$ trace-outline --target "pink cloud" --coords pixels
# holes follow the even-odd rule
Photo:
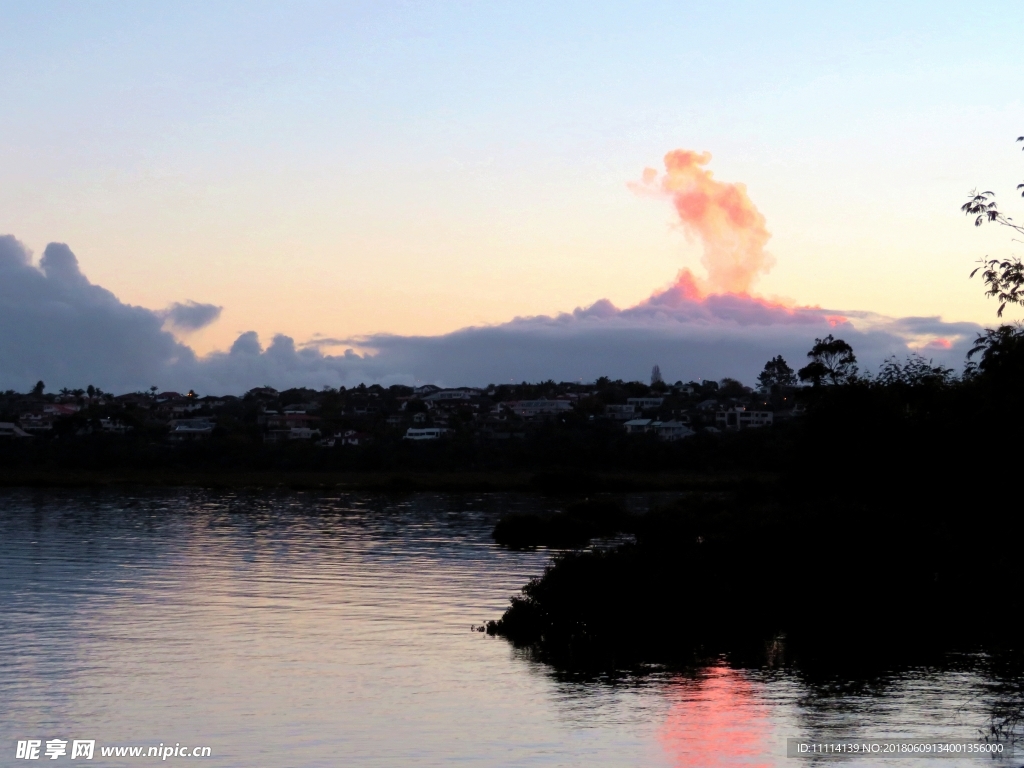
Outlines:
[[[655,168],[645,168],[641,181],[630,185],[634,191],[668,197],[672,201],[683,229],[688,235],[699,240],[703,248],[702,263],[707,272],[707,279],[701,280],[685,269],[678,274],[677,283],[693,294],[706,295],[712,293],[748,293],[758,277],[770,270],[775,260],[764,250],[770,237],[764,217],[749,198],[744,184],[717,181],[705,166],[711,161],[711,154],[679,149],[670,152],[664,157],[665,173],[659,177]]]

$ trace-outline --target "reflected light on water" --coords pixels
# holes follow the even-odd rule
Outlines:
[[[660,742],[674,765],[683,768],[714,768],[718,766],[735,766],[766,767],[774,764],[768,756],[775,741],[766,703],[758,699],[754,686],[742,672],[722,666],[714,666],[702,671],[698,679],[678,678],[672,681],[667,695],[672,702],[665,720],[658,733]]]

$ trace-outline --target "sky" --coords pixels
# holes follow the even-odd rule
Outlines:
[[[84,386],[83,376],[109,388],[197,385],[238,389],[265,383],[331,385],[363,379],[463,383],[539,378],[645,377],[657,362],[670,379],[733,375],[751,381],[772,348],[797,358],[830,329],[861,341],[864,362],[919,349],[959,362],[977,326],[995,323],[995,306],[968,275],[979,257],[1020,254],[1005,231],[973,227],[958,210],[971,188],[993,189],[1012,213],[1024,163],[1016,138],[1024,132],[1018,9],[1012,4],[624,3],[2,3],[0,9],[0,228],[11,271],[0,302],[0,386]],[[676,149],[711,155],[701,168],[744,194],[761,227],[753,271],[739,282],[715,281],[707,254],[724,245],[685,217],[664,181],[666,155]],[[747,295],[747,309],[774,305],[783,319],[744,324],[705,307],[708,295]],[[680,285],[680,270],[688,270],[697,288],[684,312],[654,312]],[[821,308],[820,318],[794,329],[793,308]],[[50,243],[67,244],[50,259],[53,276],[40,265]]]

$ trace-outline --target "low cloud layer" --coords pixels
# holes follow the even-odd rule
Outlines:
[[[890,318],[871,313],[795,306],[754,296],[755,282],[774,264],[765,247],[771,234],[742,184],[719,182],[706,167],[711,155],[679,149],[665,156],[665,174],[647,168],[634,191],[671,201],[683,232],[701,243],[706,278],[682,269],[672,285],[631,308],[619,309],[606,300],[559,315],[518,318],[499,325],[467,328],[439,336],[376,335],[344,339],[316,339],[300,344],[285,335],[275,335],[265,347],[254,331],[242,333],[228,350],[200,358],[167,329],[187,334],[218,320],[222,307],[186,300],[159,311],[123,304],[111,292],[87,281],[68,245],[51,242],[36,265],[25,247],[11,235],[0,236],[0,388],[27,389],[41,379],[52,389],[93,384],[114,392],[159,388],[237,394],[256,386],[351,386],[362,382],[461,385],[547,380],[592,380],[602,375],[625,379],[645,379],[656,363],[669,381],[732,377],[751,384],[766,360],[781,354],[796,368],[802,366],[815,339],[832,333],[851,343],[865,372],[874,372],[886,357],[916,352],[958,370],[980,326],[972,323],[948,323],[936,317]]]
[[[602,375],[626,379],[645,378],[656,362],[670,380],[733,377],[751,383],[766,359],[781,353],[796,367],[816,338],[832,332],[852,343],[865,369],[873,370],[886,356],[920,350],[927,356],[958,368],[979,326],[971,323],[946,323],[937,318],[887,318],[867,313],[835,312],[812,308],[791,308],[742,295],[724,294],[695,299],[678,285],[658,293],[634,308],[618,309],[606,300],[560,315],[519,318],[500,325],[470,328],[438,336],[402,336],[383,334],[344,340],[321,340],[298,345],[288,336],[277,335],[265,347],[253,331],[240,335],[229,350],[200,358],[165,329],[167,313],[124,304],[109,291],[88,281],[67,245],[49,244],[37,266],[14,236],[0,236],[0,388],[28,389],[39,379],[53,389],[94,384],[115,392],[160,388],[237,394],[255,386],[350,386],[360,382],[468,384],[547,379],[588,381]],[[347,344],[351,349],[333,355],[323,352]]]
[[[657,363],[668,380],[718,379],[729,376],[751,384],[767,359],[781,354],[795,367],[802,366],[814,339],[832,333],[852,343],[864,370],[873,371],[890,355],[904,356],[914,351],[958,369],[979,326],[969,323],[946,323],[937,318],[888,318],[868,313],[836,313],[815,309],[786,309],[735,296],[722,296],[703,303],[664,293],[635,308],[619,310],[606,301],[560,315],[516,319],[503,325],[466,329],[436,337],[373,336],[359,340],[361,345],[378,351],[373,363],[385,363],[389,370],[414,370],[423,381],[487,383],[547,379],[588,381],[602,375],[626,379],[645,379]]]

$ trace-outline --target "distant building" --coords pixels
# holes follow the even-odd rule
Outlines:
[[[662,422],[655,422],[651,425],[653,430],[661,440],[672,441],[687,438],[696,433],[686,424],[681,421],[673,420]]]
[[[621,405],[623,404],[613,404],[605,406],[605,414],[610,418],[618,420],[626,420],[634,418],[637,412],[637,407],[633,404]]]
[[[364,432],[358,432],[354,430],[348,430],[340,437],[340,442],[344,445],[351,445],[355,446],[362,445],[372,441],[372,435]]]
[[[12,422],[0,422],[0,438],[29,438],[31,435]]]
[[[445,428],[435,427],[428,427],[426,428],[409,428],[406,433],[403,439],[420,441],[421,440],[437,440],[450,430]]]
[[[188,418],[186,419],[174,419],[169,422],[171,430],[168,436],[170,440],[179,441],[205,439],[211,436],[216,424],[208,418]]]
[[[45,414],[28,413],[20,415],[19,422],[20,427],[27,432],[44,432],[52,430],[54,421],[56,417],[51,414]]]
[[[628,434],[638,434],[648,432],[653,422],[651,419],[633,419],[625,422],[623,426]]]
[[[43,407],[43,413],[55,416],[69,416],[77,413],[80,409],[79,405],[55,404],[48,404]]]
[[[132,430],[132,427],[126,425],[122,422],[118,420],[110,418],[100,418],[100,425],[103,432],[114,434],[126,434],[127,432]]]
[[[638,410],[642,411],[655,409],[661,407],[664,401],[664,398],[656,397],[637,397],[635,398],[627,398],[627,404],[635,406]]]
[[[572,402],[565,400],[554,400],[540,399],[534,400],[511,401],[503,404],[505,408],[520,416],[529,417],[545,414],[553,414],[564,413],[572,410]]]
[[[123,405],[149,409],[153,404],[153,396],[139,392],[134,393],[129,393],[117,396],[113,398],[115,402]]]
[[[304,426],[270,429],[264,436],[264,441],[270,443],[279,442],[289,440],[310,440],[314,438],[320,438],[321,434],[320,430]]]
[[[301,412],[294,413],[278,413],[274,411],[267,411],[258,418],[258,422],[264,424],[271,430],[282,430],[298,428],[312,428],[320,421],[319,417],[306,414]]]
[[[482,391],[474,388],[459,388],[457,389],[450,389],[438,390],[424,395],[421,399],[427,402],[470,400],[470,399],[482,396]]]
[[[773,425],[774,413],[770,411],[753,411],[740,407],[734,409],[716,412],[715,427],[730,431],[735,431],[748,428],[754,428]]]
[[[666,421],[661,421],[649,419],[632,419],[623,425],[627,433],[631,434],[654,433],[659,439],[670,441],[682,439],[694,435],[694,431],[683,422],[674,420]]]
[[[305,440],[313,439],[314,437],[319,438],[321,434],[319,429],[312,429],[308,427],[294,427],[288,430],[287,439],[292,440],[302,439]]]

